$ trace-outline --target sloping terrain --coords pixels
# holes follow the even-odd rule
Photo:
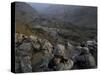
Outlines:
[[[37,18],[39,17],[38,14],[35,9],[32,8],[29,4],[22,2],[16,2],[15,5],[15,18],[16,22],[15,20],[16,28],[16,32],[23,33],[28,35],[32,34],[31,29],[29,29],[28,25],[33,23],[32,22],[32,21]]]
[[[65,48],[64,51],[66,57],[67,55],[68,59],[72,59],[73,55],[78,55],[80,52],[80,50],[77,51],[75,50],[77,46],[81,46],[79,45],[84,42],[87,43],[87,41],[94,42],[95,39],[95,46],[93,43],[93,48],[94,48],[92,52],[95,57],[95,61],[97,58],[96,59],[97,51],[97,21],[97,14],[96,12],[97,8],[93,7],[83,7],[75,6],[77,7],[72,6],[54,5],[50,5],[46,4],[49,6],[41,5],[38,8],[38,11],[36,7],[39,5],[35,6],[29,3],[20,2],[16,2],[15,5],[15,16],[16,34],[16,42],[16,47],[15,49],[16,53],[15,60],[16,58],[15,65],[16,66],[15,68],[16,72],[36,72],[47,71],[49,61],[54,57],[54,53],[53,52],[55,49],[56,45],[60,44]],[[40,9],[42,10],[39,11],[39,8]],[[71,67],[70,69],[72,69]],[[75,69],[77,69],[76,67]],[[43,9],[44,8],[46,9]],[[74,60],[73,61],[74,63]]]

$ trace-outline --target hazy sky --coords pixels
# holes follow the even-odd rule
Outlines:
[[[43,11],[44,10],[50,6],[50,4],[45,4],[41,3],[43,4],[39,3],[27,3],[29,4],[33,7],[38,11]]]

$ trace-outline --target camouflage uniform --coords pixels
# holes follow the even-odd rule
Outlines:
[[[74,65],[76,65],[76,68],[81,69],[94,68],[96,67],[95,59],[94,58],[91,54],[90,52],[89,54],[89,49],[86,47],[82,47],[81,49],[81,53],[79,55],[74,57],[75,63]]]
[[[49,69],[53,71],[66,70],[70,70],[73,66],[73,61],[70,59],[66,57],[65,56],[64,52],[65,48],[63,45],[59,44],[55,47],[54,56],[51,60],[48,65]],[[55,58],[60,59],[60,63],[56,64],[55,65],[56,60],[54,63],[54,60]]]
[[[97,44],[95,40],[91,41],[87,41],[87,46],[89,49],[90,52],[94,57],[97,65]]]
[[[28,72],[32,72],[31,58],[32,56],[32,47],[30,46],[32,46],[30,42],[25,43],[27,42],[23,42],[22,44],[17,47],[16,48],[16,53],[15,51],[16,55],[15,68],[16,66],[15,71],[18,72],[25,72],[23,73]]]
[[[38,72],[44,71],[48,71],[49,69],[48,68],[48,64],[49,62],[52,58],[52,46],[50,42],[48,40],[44,39],[37,39],[36,41],[32,43],[34,51],[32,52],[34,52],[33,55],[33,61],[32,59],[33,62],[32,63],[33,71]],[[34,67],[35,67],[35,68],[34,69]]]

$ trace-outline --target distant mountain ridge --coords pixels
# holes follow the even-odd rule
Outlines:
[[[94,26],[96,25],[97,17],[97,8],[96,7],[82,6],[69,5],[65,5],[55,4],[56,5],[52,4],[47,4],[49,5],[45,4],[40,4],[39,7],[37,3],[37,7],[39,8],[36,8],[36,6],[35,2],[33,5],[31,4],[32,7],[36,9],[41,16],[47,18],[48,19],[49,18],[53,19],[52,18],[58,19],[58,21],[61,20],[59,21],[63,20],[67,22],[71,22],[79,26],[80,25],[85,25],[86,26],[88,25],[91,26],[89,25]],[[44,6],[44,10],[43,8]],[[42,10],[39,10],[40,9]]]
[[[33,6],[28,4],[30,3],[18,2],[15,4],[15,10],[16,14],[15,12],[16,28],[16,32],[24,34],[28,36],[33,35],[35,35],[39,37],[39,38],[43,38],[44,40],[44,38],[50,41],[51,42],[55,42],[55,38],[56,40],[59,39],[61,43],[62,42],[63,42],[69,39],[70,40],[78,42],[94,38],[97,34],[96,29],[97,31],[97,23],[96,25],[97,17],[97,8],[93,7],[84,7],[76,6],[76,7],[68,5],[68,6],[51,5],[45,8],[48,9],[43,12],[45,12],[44,14],[38,11],[39,9],[38,10],[34,7],[31,7]],[[39,26],[39,28],[34,28],[37,26]],[[49,12],[49,16],[48,14]],[[56,12],[58,13],[55,13]],[[78,38],[80,39],[77,39]]]

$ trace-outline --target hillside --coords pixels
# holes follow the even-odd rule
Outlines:
[[[37,18],[39,18],[37,11],[30,6],[29,4],[22,2],[16,2],[15,5],[15,18],[16,22],[15,20],[16,26],[16,32],[23,33],[28,35],[32,34],[31,29],[29,29],[29,23],[31,26],[32,22],[33,21]]]

